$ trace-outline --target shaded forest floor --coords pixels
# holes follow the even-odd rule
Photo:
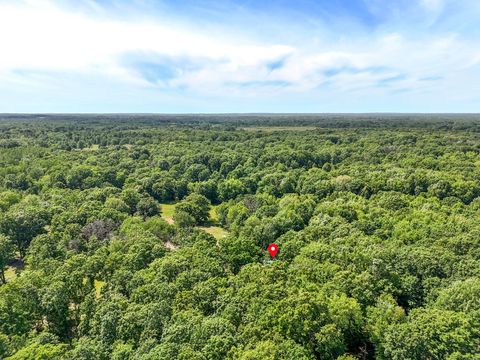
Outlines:
[[[24,267],[24,264],[22,260],[18,258],[17,258],[7,266],[5,270],[5,278],[7,282],[9,282],[16,278],[21,271]]]

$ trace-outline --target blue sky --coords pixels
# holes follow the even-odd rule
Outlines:
[[[298,0],[294,1],[214,0],[159,1],[147,0],[118,1],[112,0],[95,1],[39,0],[12,1],[0,0],[0,112],[157,112],[161,113],[272,112],[480,112],[480,0]]]

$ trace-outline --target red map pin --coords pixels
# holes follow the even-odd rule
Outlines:
[[[275,244],[273,243],[268,246],[268,250],[272,258],[276,258],[275,257],[278,251],[278,246]]]

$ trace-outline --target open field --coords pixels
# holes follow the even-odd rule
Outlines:
[[[266,132],[287,131],[311,131],[319,129],[317,127],[301,126],[278,126],[266,127],[268,126],[263,127],[259,126],[255,127],[251,126],[253,127],[246,127],[242,128],[242,130],[249,131],[261,131]]]
[[[216,226],[210,226],[206,227],[200,226],[198,228],[210,234],[216,238],[216,239],[220,239],[224,238],[228,235],[228,231],[220,227]]]
[[[169,224],[173,224],[173,217],[175,209],[175,204],[169,203],[170,204],[164,203],[159,205],[161,206],[161,214],[162,218],[168,222]]]

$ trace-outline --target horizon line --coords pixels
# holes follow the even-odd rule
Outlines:
[[[7,112],[3,113],[0,113],[0,116],[25,115],[39,115],[43,116],[54,115],[140,115],[163,116],[223,116],[227,115],[234,116],[238,115],[249,116],[269,116],[273,115],[280,116],[289,116],[294,115],[311,116],[334,115],[469,115],[480,116],[480,112],[217,112],[200,112],[196,113],[168,112]]]

